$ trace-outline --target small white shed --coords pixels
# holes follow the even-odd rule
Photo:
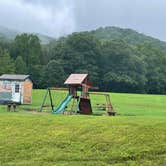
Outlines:
[[[4,75],[0,76],[0,103],[3,104],[13,103],[22,104],[31,104],[32,100],[32,92],[33,84],[31,79],[29,75],[22,75],[6,74],[2,74]]]

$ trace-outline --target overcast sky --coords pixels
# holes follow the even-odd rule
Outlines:
[[[62,35],[68,34],[75,31],[90,30],[95,29],[99,27],[110,26],[118,26],[124,28],[130,28],[134,29],[138,31],[166,41],[166,0],[0,0],[0,25],[6,26],[6,27],[18,30],[22,32],[36,32],[44,34],[55,37],[58,37]]]

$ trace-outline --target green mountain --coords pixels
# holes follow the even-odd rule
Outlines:
[[[146,35],[141,33],[138,33],[137,31],[130,29],[125,29],[117,27],[108,27],[102,28],[102,27],[95,30],[89,32],[91,33],[97,38],[103,41],[114,40],[123,40],[129,44],[132,45],[137,45],[145,43],[150,43],[152,46],[157,47],[162,50],[165,51],[166,51],[166,42],[160,41],[160,40]]]
[[[7,41],[14,40],[14,39],[17,35],[21,34],[21,32],[14,30],[1,26],[0,27],[0,39],[6,40]],[[42,44],[47,44],[51,41],[55,39],[49,36],[38,33],[35,33],[39,38]]]
[[[146,35],[141,33],[139,33],[136,31],[131,29],[127,29],[116,27],[102,27],[95,30],[89,31],[89,33],[93,35],[100,40],[104,42],[104,41],[117,40],[123,40],[129,44],[132,45],[137,45],[145,43],[149,43],[153,46],[158,48],[163,51],[166,51],[166,42],[160,40]],[[1,26],[0,27],[0,39],[7,40],[7,41],[12,40],[17,36],[15,35],[21,34],[21,32],[14,30]],[[54,38],[49,36],[38,33],[35,33],[39,38],[42,44],[47,44],[51,41],[55,39]]]

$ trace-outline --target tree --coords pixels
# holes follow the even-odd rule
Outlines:
[[[42,55],[41,48],[41,47],[39,39],[36,35],[30,34],[28,34],[24,33],[26,34],[17,35],[13,43],[11,50],[11,56],[15,59],[19,56],[21,56],[23,60],[26,64],[29,72],[30,70],[31,72],[31,66],[35,64],[40,63],[41,53]]]
[[[21,65],[17,63],[17,72],[21,72],[19,68],[25,64],[25,66],[23,69],[28,75],[29,73],[34,81],[35,88],[36,87],[37,87],[39,77],[41,77],[41,70],[43,67],[41,64],[41,60],[42,52],[40,43],[39,39],[36,35],[23,33],[25,34],[17,35],[12,45],[11,51],[11,55],[15,60],[19,62],[21,61]]]
[[[138,50],[140,51],[143,56],[144,60],[145,61],[147,65],[147,70],[148,68],[146,75],[147,81],[148,79],[146,86],[146,91],[149,93],[165,94],[166,92],[166,53],[161,51],[160,49],[154,47],[150,44],[144,44],[138,46]]]
[[[45,86],[50,87],[54,87],[63,86],[64,79],[65,75],[63,68],[60,61],[53,60],[49,62],[46,66],[44,70],[44,80]]]
[[[101,47],[100,42],[87,32],[82,32],[84,33],[75,33],[69,36],[66,40],[66,47],[65,45],[66,50],[67,50],[63,56],[64,62],[64,71],[70,72],[71,73],[76,72],[78,73],[84,71],[90,74],[93,82],[94,82],[94,84],[98,85],[99,79],[99,64],[101,56]]]
[[[113,41],[104,43],[102,49],[102,53],[103,57],[102,59],[102,63],[105,64],[102,69],[103,77],[104,75],[102,84],[105,86],[100,85],[103,90],[109,90],[123,92],[144,92],[145,87],[146,83],[146,66],[143,60],[137,55],[135,50],[123,41],[119,41],[115,40]]]
[[[10,57],[9,53],[8,52],[3,50],[0,48],[0,74],[8,73],[6,74],[8,74],[16,72],[15,71],[15,66],[14,62]]]
[[[4,41],[4,39],[0,39],[0,74],[3,73],[26,73],[31,75],[34,83],[34,88],[42,88],[50,86],[62,86],[65,77],[72,73],[86,73],[90,74],[94,85],[98,86],[101,91],[129,92],[146,93],[159,93],[166,94],[166,51],[165,53],[166,47],[165,43],[139,34],[134,31],[117,28],[111,28],[101,28],[96,31],[88,32],[74,33],[68,36],[60,38],[51,42],[47,45],[40,45],[40,42],[37,36],[32,34],[26,34],[18,35],[13,42]]]
[[[16,73],[21,74],[22,73],[23,74],[27,74],[27,69],[26,64],[23,60],[21,56],[18,56],[15,61]]]

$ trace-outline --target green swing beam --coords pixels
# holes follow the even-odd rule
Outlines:
[[[39,111],[40,112],[44,111],[43,110],[44,105],[46,101],[47,96],[49,95],[51,107],[53,112],[54,108],[51,92],[51,88],[47,88],[47,90],[45,96],[44,96],[42,104]]]

